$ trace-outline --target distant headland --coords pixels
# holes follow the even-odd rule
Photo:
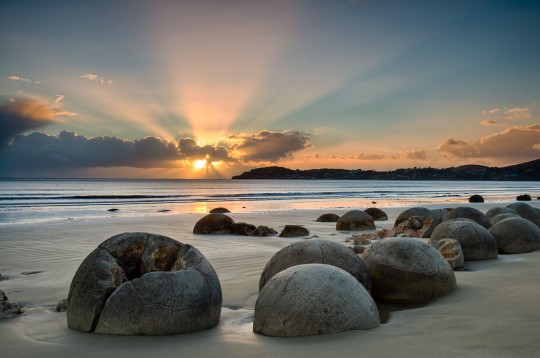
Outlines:
[[[467,165],[440,169],[434,168],[408,168],[389,171],[334,169],[324,168],[320,169],[296,170],[275,166],[257,168],[232,177],[232,179],[294,179],[307,180],[311,179],[320,180],[470,180],[493,181],[540,181],[540,159],[505,167],[490,167],[479,165]]]

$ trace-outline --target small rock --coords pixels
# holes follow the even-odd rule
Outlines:
[[[239,223],[233,223],[232,226],[232,233],[236,235],[249,236],[254,236],[252,235],[256,228],[254,225],[242,222],[237,222]]]
[[[353,250],[356,254],[362,254],[366,249],[366,247],[361,245],[354,245]]]
[[[158,212],[162,212],[162,213],[166,212],[170,212],[172,210],[166,209],[162,209],[164,210],[158,210]]]
[[[115,212],[120,210],[116,208],[112,208],[107,210],[109,212]]]
[[[257,236],[261,237],[266,236],[274,236],[278,234],[274,229],[266,226],[261,225],[257,227],[254,232],[252,232],[251,236]]]
[[[232,213],[226,208],[222,207],[218,207],[213,209],[208,213],[222,213],[220,214],[228,213]]]
[[[516,198],[517,201],[531,201],[531,196],[527,194],[522,194],[524,195],[518,195]]]
[[[56,307],[56,311],[59,312],[63,312],[67,311],[67,299],[63,299],[59,301]]]
[[[452,239],[440,239],[442,240],[429,241],[429,244],[435,247],[450,265],[454,270],[460,268],[464,266],[464,257],[462,249],[459,241]]]
[[[0,290],[0,319],[11,318],[13,315],[22,313],[22,310],[19,304],[9,301],[4,291]]]
[[[27,271],[25,272],[21,272],[22,275],[31,275],[38,274],[43,272],[45,271]]]
[[[477,194],[473,195],[469,198],[469,203],[482,203],[484,202],[484,198],[480,195]]]
[[[294,237],[305,236],[309,235],[309,230],[304,227],[297,225],[285,225],[284,229],[282,231],[279,236],[282,237]]]

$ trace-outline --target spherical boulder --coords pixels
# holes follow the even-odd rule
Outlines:
[[[521,218],[518,214],[510,213],[502,213],[492,217],[490,220],[490,222],[492,226],[499,222],[499,221],[512,217],[517,217]]]
[[[433,232],[431,240],[434,242],[444,239],[454,239],[460,242],[463,252],[465,261],[483,260],[490,259],[494,259],[498,257],[498,249],[496,241],[487,229],[475,222],[469,219],[465,220],[458,219],[441,223]]]
[[[484,198],[481,195],[475,194],[469,198],[469,203],[482,203],[484,202]]]
[[[454,270],[460,268],[464,266],[464,257],[463,252],[461,246],[457,240],[451,239],[443,239],[441,240],[429,241],[429,245],[430,244],[435,247],[444,258],[450,265]]]
[[[429,209],[421,207],[414,207],[406,210],[399,214],[399,215],[395,221],[394,227],[397,227],[401,224],[414,217],[425,218],[431,218],[431,222],[430,226],[426,229],[422,231],[420,237],[425,238],[431,237],[433,230],[442,222],[442,218],[449,212],[444,209]]]
[[[339,220],[340,216],[333,213],[326,213],[319,216],[316,221],[319,222],[336,222]]]
[[[378,208],[372,207],[365,210],[363,211],[372,217],[374,221],[384,221],[388,220],[388,217],[386,213],[382,210]]]
[[[513,254],[530,252],[540,248],[540,228],[539,228],[531,222],[520,217],[513,217],[511,218],[503,219],[490,228],[490,232],[498,243],[498,249],[500,254]]]
[[[493,207],[486,212],[485,215],[489,220],[494,217],[500,214],[503,214],[510,213],[518,215],[518,213],[514,210],[510,208],[506,207]]]
[[[222,207],[217,207],[210,210],[209,213],[222,213],[220,214],[230,213],[230,210],[226,208]]]
[[[75,274],[70,287],[67,303],[67,322],[69,328],[82,331],[119,335],[162,335],[193,332],[216,326],[220,318],[222,297],[219,280],[213,268],[203,255],[194,247],[160,235],[139,232],[119,234],[105,241],[87,256]]]
[[[360,210],[353,210],[349,211],[339,218],[339,219],[336,223],[336,230],[349,230],[353,231],[370,230],[375,230],[375,226],[373,218],[368,214]]]
[[[269,280],[260,292],[255,307],[253,329],[255,333],[269,336],[290,337],[307,336],[338,332],[355,329],[370,329],[379,326],[380,320],[377,306],[365,288],[351,275],[338,267],[322,264],[304,264],[291,267],[277,274]]]
[[[538,226],[539,228],[540,226],[540,213],[533,207],[526,203],[520,202],[518,203],[514,203],[507,206],[507,207],[512,209],[516,211],[521,217],[526,219],[532,222]]]
[[[450,266],[437,250],[432,246],[416,239],[405,238],[389,238],[373,243],[361,256],[372,279],[372,295],[375,299],[392,303],[403,303],[408,304],[425,302],[450,293],[456,288],[456,281],[454,273]]]
[[[217,213],[213,213],[205,216],[198,221],[195,225],[193,231],[194,234],[233,234],[234,232],[233,226],[234,220],[228,216],[224,214]]]
[[[473,220],[485,228],[489,229],[491,225],[489,221],[484,214],[480,211],[474,208],[468,207],[458,207],[453,210],[444,216],[442,220],[444,222],[457,219],[463,218],[467,218]]]
[[[270,279],[280,272],[290,267],[303,264],[317,263],[326,264],[338,267],[344,270],[353,276],[369,291],[371,288],[371,281],[362,259],[349,248],[339,243],[326,240],[314,239],[296,242],[283,248],[275,254],[267,263],[261,275],[259,283],[259,290],[261,290]]]
[[[305,236],[309,235],[309,230],[306,228],[302,226],[296,225],[285,225],[285,226],[279,235],[281,237],[296,237]]]

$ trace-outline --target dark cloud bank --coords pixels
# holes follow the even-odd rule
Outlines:
[[[11,176],[36,175],[72,169],[124,167],[143,168],[167,168],[178,167],[181,161],[188,161],[205,159],[209,162],[222,162],[232,165],[239,165],[251,162],[274,162],[280,159],[290,157],[294,152],[311,146],[309,136],[297,132],[285,131],[281,132],[263,131],[253,134],[245,134],[228,137],[221,145],[213,146],[209,145],[201,146],[194,139],[184,138],[176,142],[170,142],[154,137],[148,137],[132,141],[116,137],[103,136],[90,138],[71,132],[64,131],[55,136],[37,132],[25,135],[21,133],[52,123],[56,112],[46,106],[28,102],[23,105],[19,103],[9,103],[0,107],[0,172],[2,176]]]

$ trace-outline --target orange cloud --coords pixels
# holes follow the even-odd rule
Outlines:
[[[363,160],[361,161],[372,160],[380,160],[385,158],[385,156],[384,155],[374,154],[369,154],[361,153],[350,157],[350,159]]]
[[[438,150],[441,153],[450,158],[476,158],[499,159],[531,160],[538,157],[538,151],[536,147],[540,142],[540,125],[531,125],[529,126],[515,126],[504,130],[504,131],[480,138],[472,143],[468,143],[464,141],[450,138],[439,145]]]
[[[522,107],[512,107],[508,108],[504,108],[502,109],[496,108],[489,110],[482,111],[482,116],[488,120],[481,122],[483,124],[485,122],[494,122],[494,120],[506,120],[510,121],[515,120],[523,120],[532,119],[533,117],[528,108]]]
[[[416,160],[428,160],[427,154],[425,150],[421,149],[416,149],[418,150],[408,150],[404,152],[403,157],[407,158],[405,159]]]

